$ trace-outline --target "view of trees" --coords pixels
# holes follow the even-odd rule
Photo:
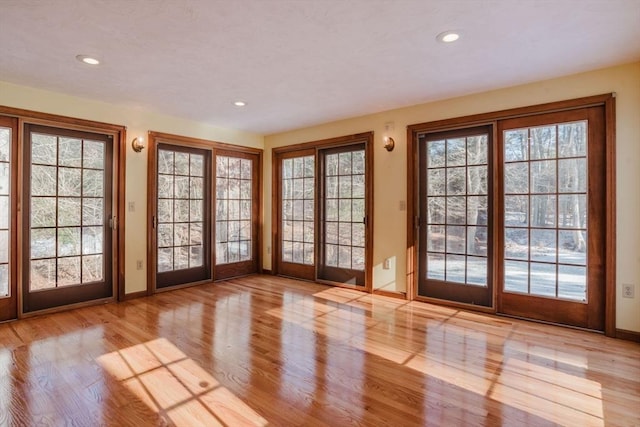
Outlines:
[[[85,140],[33,133],[31,140],[30,237],[31,248],[30,277],[30,290],[36,290],[98,281],[103,279],[103,236],[105,224],[104,211],[104,189],[105,181],[104,166],[105,148],[103,142]]]
[[[538,127],[508,130],[504,135],[505,248],[505,289],[532,294],[582,300],[586,297],[587,187],[587,123],[583,121]]]
[[[426,142],[427,156],[427,181],[426,185],[427,205],[427,278],[483,286],[487,284],[487,210],[488,206],[487,135],[476,135],[467,137],[445,139]]]
[[[360,150],[325,155],[325,174],[324,178],[325,188],[324,213],[324,245],[325,255],[324,264],[328,266],[363,271],[365,266],[365,150]]]
[[[203,264],[203,235],[204,189],[204,156],[192,153],[176,152],[160,148],[158,152],[158,202],[157,234],[158,256],[157,264],[158,272],[170,271],[200,266]]]
[[[315,157],[311,155],[302,157],[284,159],[282,165],[282,252],[282,260],[286,262],[310,265],[314,265],[314,235],[315,229],[314,225],[315,215],[314,207],[315,197]]]
[[[10,167],[9,163],[10,159],[10,153],[11,131],[9,128],[0,128],[0,297],[9,296],[9,246],[10,242],[9,225],[11,216],[9,199],[10,195]]]
[[[216,265],[252,260],[252,209],[253,197],[252,178],[253,164],[250,159],[222,156],[216,156]]]

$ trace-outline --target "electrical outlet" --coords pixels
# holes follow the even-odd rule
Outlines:
[[[402,211],[406,211],[406,201],[404,200],[400,200],[399,203],[399,210]]]
[[[634,298],[635,296],[635,286],[632,284],[623,284],[622,296],[625,298]]]
[[[136,269],[138,270],[142,270],[143,268],[143,260],[137,260],[136,263]]]
[[[267,247],[267,254],[271,254],[271,247],[269,244]]]
[[[387,270],[390,269],[390,260],[391,259],[387,258],[383,261],[383,269]]]

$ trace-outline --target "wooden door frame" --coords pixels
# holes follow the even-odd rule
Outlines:
[[[616,194],[616,172],[615,143],[616,139],[615,106],[615,93],[605,94],[498,111],[416,124],[407,127],[407,275],[407,297],[411,300],[426,300],[417,294],[418,266],[418,202],[419,198],[418,175],[419,166],[417,137],[419,133],[444,131],[483,125],[493,125],[494,144],[496,140],[497,122],[501,120],[597,106],[603,106],[605,117],[605,197],[607,209],[605,215],[605,296],[604,331],[607,336],[616,336]],[[464,307],[474,310],[496,312],[496,308],[488,310],[482,310],[475,306],[438,300],[439,304]],[[493,259],[494,272],[499,258],[494,248]],[[492,191],[499,191],[496,187],[498,180],[494,180]],[[496,204],[497,197],[494,197],[494,212],[498,212]],[[497,150],[494,150],[492,161],[496,161]],[[497,287],[494,285],[494,302]]]
[[[263,203],[261,182],[263,150],[255,148],[208,140],[154,131],[149,131],[148,135],[147,190],[147,242],[146,246],[147,252],[147,285],[146,294],[151,295],[157,292],[167,291],[211,282],[216,280],[215,273],[215,218],[213,214],[215,207],[215,197],[211,197],[209,202],[212,215],[210,219],[212,223],[210,227],[211,251],[210,250],[211,279],[163,288],[157,288],[155,271],[157,263],[155,229],[153,225],[154,217],[157,217],[156,207],[157,187],[156,181],[157,169],[157,147],[160,143],[208,150],[211,154],[211,165],[210,188],[215,192],[215,157],[216,151],[224,151],[253,154],[258,156],[257,173],[259,182],[256,184],[259,190],[257,203],[258,207],[257,229],[257,239],[255,244],[257,249],[257,272],[262,272],[261,250],[262,246],[262,217]]]
[[[112,229],[112,297],[26,313],[22,310],[23,302],[20,279],[23,275],[22,263],[18,263],[15,269],[17,276],[18,318],[21,318],[73,308],[114,301],[122,301],[125,297],[125,181],[126,159],[126,130],[125,126],[58,115],[4,106],[0,106],[0,115],[14,118],[18,120],[18,144],[16,176],[20,178],[23,174],[24,148],[24,124],[41,125],[66,129],[105,134],[112,136],[113,140],[112,190],[113,194],[112,204],[115,215],[115,225]],[[25,242],[21,218],[17,218],[16,231],[17,248],[16,253],[22,254]],[[23,183],[17,179],[16,201],[18,211],[22,203]]]
[[[361,133],[278,147],[272,149],[272,250],[271,254],[272,262],[272,274],[279,274],[279,265],[277,255],[280,249],[280,226],[279,207],[280,201],[279,190],[280,166],[278,162],[282,154],[306,150],[315,150],[316,192],[318,191],[318,172],[320,166],[318,160],[319,152],[326,149],[337,148],[361,143],[365,143],[365,208],[367,220],[365,227],[365,282],[364,291],[370,293],[380,292],[373,289],[373,246],[374,242],[373,229],[374,218],[373,201],[374,193],[373,188],[374,184],[373,180],[374,152],[373,147],[374,131]],[[314,280],[336,286],[362,290],[362,286],[357,287],[336,282],[318,281],[316,272]],[[318,198],[316,194],[315,206],[316,210],[315,227],[315,245],[318,240]],[[314,267],[317,270],[317,245],[316,247]]]

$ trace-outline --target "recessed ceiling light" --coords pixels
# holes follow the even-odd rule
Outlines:
[[[458,31],[446,31],[437,35],[436,38],[439,41],[445,43],[449,43],[457,41],[460,37],[460,32]]]
[[[77,55],[76,58],[79,61],[89,65],[96,65],[101,64],[99,60],[93,57],[86,55]]]
[[[235,100],[234,105],[238,107],[242,107],[246,106],[246,102],[242,101],[236,101]]]

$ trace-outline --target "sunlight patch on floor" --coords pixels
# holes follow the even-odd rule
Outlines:
[[[97,360],[101,366],[153,411],[164,414],[177,426],[191,426],[196,425],[219,426],[239,425],[254,426],[265,426],[269,423],[250,407],[237,397],[168,340],[161,338],[133,346],[100,356]]]

